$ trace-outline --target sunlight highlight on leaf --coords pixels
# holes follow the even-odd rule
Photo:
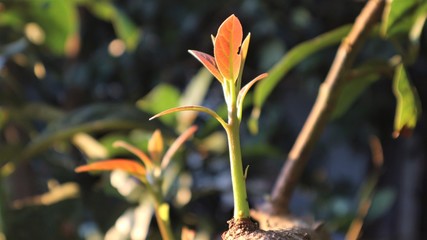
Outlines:
[[[104,159],[108,157],[108,152],[106,148],[94,138],[88,134],[81,132],[74,135],[71,140],[73,144],[83,152],[88,158],[93,159],[99,159],[104,158]]]
[[[215,36],[211,34],[211,40],[214,47],[215,45]]]
[[[219,28],[215,41],[214,52],[215,60],[217,64],[219,70],[224,78],[228,80],[234,81],[236,80],[240,70],[241,60],[239,53],[239,49],[241,45],[242,41],[243,35],[242,27],[239,20],[235,15],[232,15],[223,22]]]
[[[158,209],[159,217],[164,221],[168,221],[169,217],[169,204],[165,203],[164,203],[162,204],[158,207]]]

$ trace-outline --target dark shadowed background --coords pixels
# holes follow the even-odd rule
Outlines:
[[[127,154],[111,147],[113,140],[123,139],[145,149],[150,135],[158,127],[170,141],[194,120],[172,117],[149,122],[150,116],[171,106],[196,103],[215,109],[224,107],[221,87],[186,50],[191,49],[212,53],[211,36],[225,18],[234,13],[241,21],[245,35],[250,31],[252,36],[243,81],[247,81],[259,74],[267,71],[297,44],[354,21],[366,2],[362,0],[290,0],[204,1],[190,0],[176,1],[134,0],[98,1],[94,0],[0,0],[0,239],[129,239],[160,239],[155,221],[151,221],[152,211],[141,184],[121,173],[75,174],[74,168],[89,161]],[[371,208],[364,222],[361,239],[424,239],[427,230],[427,135],[424,112],[411,137],[392,139],[396,100],[392,91],[392,76],[385,75],[368,86],[344,114],[329,123],[314,151],[292,202],[291,210],[296,215],[324,221],[335,239],[343,239],[370,184],[377,183],[372,191]],[[250,206],[262,203],[270,192],[279,171],[316,98],[319,87],[330,67],[338,45],[333,45],[310,55],[284,76],[268,97],[262,109],[258,135],[251,135],[246,124],[252,109],[250,100],[244,113],[241,138],[244,164],[249,165],[247,183]],[[197,239],[217,239],[227,227],[226,222],[232,215],[232,192],[224,133],[207,115],[200,115],[194,122],[200,127],[196,136],[174,160],[176,171],[165,181],[170,181],[171,220],[177,235],[183,226],[197,230]],[[425,111],[427,91],[427,31],[422,31],[419,57],[407,69]],[[395,46],[388,41],[374,38],[368,40],[355,64],[371,59],[387,58],[395,54]],[[381,143],[384,156],[378,179],[371,180],[375,172],[371,142],[374,137]]]

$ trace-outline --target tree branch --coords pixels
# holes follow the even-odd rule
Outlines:
[[[272,191],[271,200],[265,207],[264,211],[276,214],[285,214],[289,212],[288,207],[293,192],[305,167],[310,154],[321,134],[332,113],[341,89],[344,75],[351,67],[353,62],[361,47],[364,43],[373,26],[377,21],[384,7],[384,0],[369,0],[356,20],[354,25],[348,36],[343,40],[338,50],[333,63],[325,80],[320,87],[318,96],[310,113],[296,141],[291,150]]]

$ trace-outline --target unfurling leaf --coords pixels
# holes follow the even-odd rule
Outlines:
[[[244,99],[247,93],[252,86],[258,81],[267,77],[269,75],[266,73],[262,73],[264,74],[261,74],[254,79],[252,80],[248,83],[240,90],[238,95],[236,104],[238,109],[238,118],[241,119],[242,111],[242,107]]]
[[[241,61],[241,57],[239,53],[239,49],[241,45],[242,41],[243,35],[242,27],[239,20],[235,15],[232,15],[223,22],[219,28],[215,39],[214,54],[215,60],[219,70],[224,78],[228,80],[234,81],[237,79],[240,69]]]
[[[76,168],[75,171],[79,173],[81,172],[96,171],[103,171],[122,170],[127,172],[139,178],[145,177],[146,171],[144,167],[138,163],[134,161],[126,159],[113,159],[111,160],[101,161],[81,166]]]
[[[250,40],[250,33],[249,33],[242,43],[240,50],[241,60],[241,64],[239,73],[236,84],[237,89],[240,89],[241,87],[241,81],[243,73],[245,61],[246,61],[247,54]]]
[[[240,52],[242,60],[242,65],[243,65],[246,59],[249,45],[251,35],[249,34],[251,33],[249,33],[244,40],[241,46]]]
[[[195,111],[202,112],[206,113],[210,115],[220,122],[223,127],[226,127],[227,124],[225,122],[216,112],[208,108],[200,106],[191,105],[189,106],[185,106],[168,109],[162,112],[161,112],[150,118],[150,120],[172,113],[176,112],[187,111]]]
[[[215,46],[215,36],[211,34],[211,38],[213,46]]]
[[[193,50],[189,50],[187,51],[191,54],[205,66],[221,83],[223,82],[223,78],[220,72],[219,71],[214,58],[210,55],[199,51]]]
[[[413,128],[415,128],[417,121],[421,114],[421,109],[419,97],[416,90],[412,85],[409,79],[406,71],[402,63],[396,67],[395,75],[393,82],[393,90],[396,97],[397,102],[393,137],[396,138],[401,135],[406,136],[410,135]]]
[[[160,130],[156,130],[153,134],[151,138],[148,143],[148,150],[150,154],[152,160],[159,163],[163,152],[164,145],[163,147],[163,138],[161,134]]]

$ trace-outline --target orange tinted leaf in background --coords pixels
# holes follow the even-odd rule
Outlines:
[[[181,145],[183,145],[185,141],[189,139],[197,130],[198,129],[197,126],[193,125],[181,134],[173,143],[169,148],[165,154],[164,154],[161,165],[162,168],[166,168],[171,160],[173,155],[174,155]]]
[[[132,153],[136,156],[144,163],[147,168],[151,168],[152,166],[152,162],[150,158],[142,151],[134,146],[124,141],[120,140],[119,140],[113,143],[114,148],[115,147],[121,147],[127,150]]]
[[[221,25],[218,30],[217,36],[215,37],[214,56],[219,70],[224,78],[235,81],[236,80],[240,70],[241,60],[239,53],[239,49],[241,45],[243,36],[242,27],[239,20],[235,15],[230,15]]]
[[[199,51],[193,50],[189,50],[190,55],[191,54],[205,66],[212,74],[216,78],[222,83],[223,82],[223,78],[217,67],[215,60],[211,55]]]
[[[146,172],[144,167],[140,164],[134,161],[126,159],[113,159],[111,160],[101,161],[81,166],[76,168],[75,171],[79,173],[81,172],[96,171],[108,171],[117,170],[119,169],[127,172],[131,174],[140,177],[144,177]]]

